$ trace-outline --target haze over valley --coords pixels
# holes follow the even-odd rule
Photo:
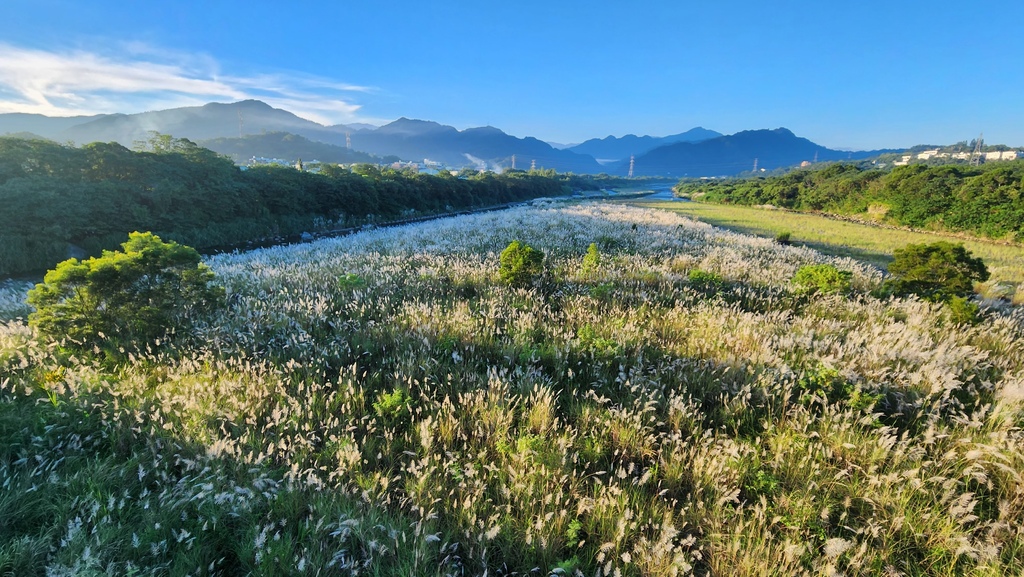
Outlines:
[[[472,168],[499,172],[511,168],[534,168],[586,174],[607,173],[620,176],[629,176],[632,157],[634,176],[703,177],[726,176],[759,169],[763,171],[798,165],[802,162],[868,158],[887,151],[839,151],[815,144],[783,128],[771,130],[749,130],[728,136],[699,126],[678,134],[661,137],[628,135],[595,139],[561,149],[532,137],[518,138],[491,126],[459,130],[433,121],[402,118],[378,127],[368,126],[322,125],[254,99],[133,114],[117,114],[70,118],[12,113],[0,114],[0,134],[35,135],[62,143],[116,142],[130,148],[158,133],[188,139],[230,157],[241,165],[253,158],[279,158],[291,163],[300,159],[339,163],[382,162],[387,159],[416,163],[425,168]]]

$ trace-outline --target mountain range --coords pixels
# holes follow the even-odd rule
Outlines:
[[[396,157],[413,162],[433,161],[453,168],[470,167],[500,171],[509,168],[548,168],[561,172],[629,174],[629,156],[634,156],[634,175],[689,176],[724,176],[750,170],[754,165],[769,170],[816,159],[820,161],[870,157],[879,151],[851,153],[829,149],[793,134],[788,129],[754,130],[727,135],[699,127],[677,134],[661,137],[628,135],[591,140],[562,149],[532,137],[518,138],[491,126],[460,130],[437,122],[402,118],[378,128],[367,125],[322,125],[254,99],[225,104],[218,103],[133,114],[117,114],[71,117],[50,117],[28,114],[0,114],[0,133],[30,133],[63,143],[117,142],[129,147],[149,139],[153,131],[195,141],[241,163],[254,156],[339,162],[373,162],[375,157]]]
[[[363,130],[351,133],[351,148],[379,155],[396,155],[405,159],[427,159],[450,166],[471,166],[483,169],[501,169],[513,167],[524,169],[534,165],[538,168],[552,168],[560,172],[595,173],[601,172],[602,168],[593,157],[568,150],[557,150],[547,143],[532,137],[518,138],[490,126],[461,130],[434,122],[402,118],[374,130]]]
[[[723,136],[720,132],[697,127],[683,133],[662,137],[627,135],[622,137],[608,136],[602,139],[591,139],[579,144],[566,147],[571,151],[592,156],[603,164],[609,164],[619,160],[627,159],[632,155],[642,154],[661,146],[678,142],[699,142],[713,138]]]
[[[819,162],[867,158],[895,150],[855,151],[833,150],[797,136],[785,127],[771,130],[749,130],[696,142],[679,142],[659,147],[636,157],[633,163],[633,176],[652,176],[697,177],[733,175],[752,170],[769,170],[798,165],[804,162]],[[628,173],[630,162],[626,160],[615,165],[613,172],[617,174]]]

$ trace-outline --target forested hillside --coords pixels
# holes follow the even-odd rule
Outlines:
[[[93,143],[77,149],[47,141],[0,137],[0,276],[43,271],[74,253],[95,254],[118,246],[131,230],[150,231],[201,250],[328,227],[360,224],[411,214],[497,204],[566,193],[571,189],[565,179],[522,172],[475,174],[466,178],[405,173],[363,164],[351,171],[334,166],[324,166],[319,175],[286,168],[264,167],[241,170],[226,158],[189,141],[162,136],[151,141],[147,152],[135,152],[115,143]],[[586,186],[578,178],[572,186]]]
[[[1024,161],[990,163],[979,167],[949,165],[943,166],[909,165],[886,171],[845,163],[832,164],[822,168],[794,171],[778,177],[700,181],[682,181],[676,187],[676,193],[703,201],[753,205],[771,205],[792,209],[862,216],[898,225],[917,228],[967,232],[994,238],[1024,239]]]
[[[247,135],[241,138],[233,137],[222,137],[198,142],[201,146],[230,157],[236,164],[245,164],[253,157],[278,158],[293,161],[300,159],[334,163],[370,163],[383,162],[379,157],[332,144],[310,140],[302,136],[284,132],[270,132],[257,135]]]

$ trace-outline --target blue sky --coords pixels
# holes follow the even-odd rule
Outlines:
[[[915,0],[840,2],[794,0],[693,2],[685,0],[606,2],[563,0],[503,2],[323,2],[83,0],[4,0],[0,22],[0,112],[32,112],[55,115],[131,112],[256,97],[322,123],[385,122],[402,116],[433,120],[461,128],[491,124],[513,134],[563,143],[626,133],[664,135],[700,126],[724,132],[784,126],[827,147],[858,149],[952,143],[985,134],[986,143],[1024,144],[1024,2],[959,3]]]

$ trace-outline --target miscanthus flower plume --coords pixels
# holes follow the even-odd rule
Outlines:
[[[999,575],[1024,571],[1024,489],[1021,427],[1024,423],[1024,314],[993,310],[978,325],[962,325],[942,306],[911,299],[879,300],[869,295],[884,275],[868,265],[716,229],[666,212],[606,204],[536,206],[370,231],[347,237],[208,258],[227,294],[227,307],[197,323],[195,331],[115,365],[39,341],[25,324],[24,286],[0,286],[0,412],[0,488],[0,569],[35,574],[235,575],[250,574],[369,575],[817,575],[824,574]],[[497,276],[499,254],[514,239],[545,253],[544,271],[528,287],[507,287]],[[801,265],[826,262],[852,274],[852,295],[811,295],[793,290],[790,280]],[[583,263],[591,243],[601,258]]]

